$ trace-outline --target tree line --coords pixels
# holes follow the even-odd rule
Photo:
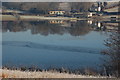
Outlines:
[[[63,3],[59,2],[3,2],[3,4],[2,4],[4,9],[12,9],[26,11],[33,13],[33,12],[36,13],[43,14],[47,14],[49,10],[61,10],[59,9],[63,10],[67,9],[79,11],[77,12],[84,12],[89,10],[89,8],[94,4],[91,2],[69,2],[66,4],[65,5],[63,1]],[[60,7],[60,4],[64,4],[62,6],[64,7]],[[67,7],[69,8],[64,8]]]

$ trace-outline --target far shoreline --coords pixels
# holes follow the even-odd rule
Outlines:
[[[61,16],[56,17],[48,16],[50,17],[43,16],[41,16],[37,15],[39,16],[35,15],[1,15],[2,18],[1,21],[23,21],[36,20],[74,20],[78,21],[82,20],[86,20],[99,21],[110,21],[111,20],[110,16],[94,16],[90,18],[80,18],[72,17],[74,18],[70,17],[59,17]],[[116,20],[117,20],[117,19],[116,18]]]
[[[80,19],[76,18],[64,17],[48,17],[42,16],[28,15],[21,15],[18,17],[11,15],[2,15],[2,21],[8,21],[6,20],[10,21],[23,20],[87,20],[87,18],[78,18]]]

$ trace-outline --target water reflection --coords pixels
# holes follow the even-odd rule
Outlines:
[[[39,66],[43,68],[50,67],[51,65],[57,67],[77,68],[82,67],[92,67],[96,68],[103,63],[100,59],[100,58],[104,56],[100,54],[101,51],[107,47],[103,44],[105,39],[107,38],[110,33],[111,32],[118,29],[118,22],[106,21],[100,21],[102,22],[96,21],[67,21],[55,20],[52,20],[48,21],[4,21],[2,22],[3,30],[3,65],[5,65],[9,63],[11,65],[21,65],[19,64],[26,65],[31,65],[31,64]]]
[[[15,21],[17,22],[10,21],[6,22],[2,22],[3,26],[3,32],[7,32],[8,31],[13,32],[17,32],[31,30],[31,33],[34,34],[41,34],[46,36],[50,34],[57,34],[61,35],[65,33],[68,33],[74,36],[78,36],[88,34],[90,31],[95,30],[100,31],[98,30],[103,31],[109,30],[107,31],[116,30],[117,30],[118,22],[113,22],[109,21],[103,22],[98,22],[90,20],[86,21],[69,21],[55,20],[51,20],[49,21]]]
[[[31,22],[26,21],[22,22],[24,21],[16,22],[12,22],[12,21],[10,22],[3,22],[3,31],[6,32],[6,31],[15,32],[30,30],[31,30],[31,33],[34,34],[41,34],[46,36],[50,34],[56,34],[63,35],[64,33],[68,33],[74,36],[84,35],[90,32],[91,30],[91,29],[86,22],[87,21],[82,21],[74,23],[75,22],[65,22],[65,20],[63,24],[62,22],[64,21],[29,21]]]

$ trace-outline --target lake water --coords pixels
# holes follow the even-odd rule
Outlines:
[[[59,67],[61,68],[62,67],[68,68],[75,69],[86,67],[90,67],[99,68],[101,64],[102,66],[103,61],[100,59],[104,56],[101,53],[102,50],[106,49],[106,47],[104,44],[104,40],[108,39],[109,33],[106,29],[106,28],[99,29],[100,27],[99,23],[92,23],[89,21],[3,21],[2,23],[3,29],[2,33],[3,37],[3,66],[7,65],[8,66],[19,66],[17,67],[26,66],[36,66],[40,68]]]

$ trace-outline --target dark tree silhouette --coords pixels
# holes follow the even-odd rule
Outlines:
[[[64,4],[64,2],[63,3],[59,2],[4,2],[3,1],[2,6],[4,6],[4,8],[11,9],[21,10],[26,11],[32,11],[33,13],[33,10],[39,12],[39,14],[42,13],[43,15],[42,11],[46,14],[47,14],[49,10],[57,10],[61,9],[62,10],[69,11],[70,9],[74,9],[80,11],[88,11],[88,9],[92,6],[93,2],[65,2],[66,3],[68,4]],[[62,4],[61,6],[59,5]],[[69,10],[66,10],[67,9]]]

